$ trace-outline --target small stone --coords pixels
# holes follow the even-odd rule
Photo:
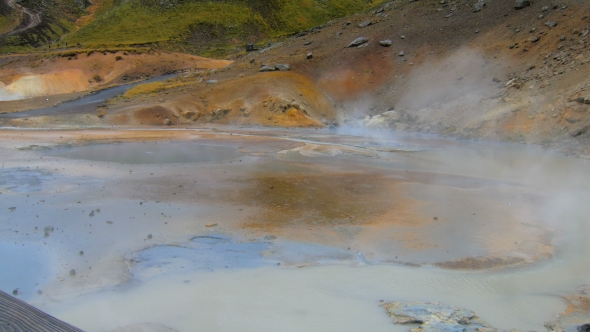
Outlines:
[[[81,256],[85,255],[84,254],[84,251],[80,251],[79,254]]]
[[[204,225],[208,228],[215,227],[219,225],[216,223],[211,223]]]
[[[152,234],[148,234],[147,239],[152,239],[153,235],[152,237]]]
[[[278,71],[290,71],[291,69],[290,65],[288,64],[276,64],[275,67]]]
[[[531,5],[531,1],[529,0],[516,0],[515,3],[514,8],[517,9],[522,9]]]
[[[371,25],[373,22],[370,20],[363,22],[358,25],[359,28],[364,28]]]
[[[392,45],[392,41],[388,39],[386,40],[382,40],[379,42],[381,46],[386,47],[388,47]]]
[[[476,13],[482,10],[485,6],[485,0],[479,0],[473,5],[472,10],[475,14]]]
[[[163,124],[167,126],[170,126],[172,123],[170,119],[166,118],[165,120],[164,118]]]
[[[46,226],[44,229],[44,237],[48,237],[54,230],[55,229],[51,226]]]
[[[72,277],[76,275],[76,270],[75,269],[71,269],[69,272],[70,276],[72,276]]]
[[[546,6],[542,7],[542,12],[547,12],[549,10],[549,6]]]
[[[405,39],[407,37],[405,35],[401,35],[400,37],[401,39]]]
[[[270,72],[278,70],[275,67],[266,65],[263,65],[260,69],[259,71],[262,72]]]
[[[359,37],[354,40],[347,46],[348,48],[355,47],[359,46],[368,42],[368,39],[364,37],[360,36],[362,37]]]
[[[530,39],[532,40],[529,40],[533,43],[535,43],[539,41],[540,39],[540,37],[538,36],[536,36]]]
[[[546,23],[545,21],[545,26],[552,28],[556,26],[558,24],[554,21],[547,21]]]
[[[218,83],[218,81],[213,79],[211,80],[206,81],[206,84],[210,85]]]
[[[313,58],[313,53],[312,52],[308,52],[306,57],[308,60]]]
[[[397,54],[402,57],[405,56],[405,52],[403,51],[401,51]]]

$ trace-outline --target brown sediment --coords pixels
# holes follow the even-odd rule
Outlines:
[[[577,327],[590,323],[590,286],[581,286],[576,293],[561,298],[566,302],[567,306],[566,310],[564,312],[560,313],[557,319],[553,321],[545,323],[545,327],[551,332],[572,331],[576,330],[580,331]]]
[[[473,270],[490,269],[513,266],[521,264],[526,262],[523,258],[513,257],[504,258],[496,257],[468,257],[458,260],[438,263],[432,264],[435,266],[447,269],[462,270]]]
[[[243,224],[246,228],[266,230],[273,233],[282,228],[298,225],[330,226],[354,226],[369,225],[378,221],[378,217],[384,215],[389,211],[405,209],[408,203],[395,191],[395,183],[382,174],[362,173],[308,173],[300,174],[293,173],[284,175],[270,174],[256,175],[241,196],[244,203],[262,208],[260,213],[249,217]],[[398,220],[392,219],[379,221],[396,224],[398,222],[404,223],[406,219],[402,217]]]

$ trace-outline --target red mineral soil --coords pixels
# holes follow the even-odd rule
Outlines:
[[[211,59],[184,54],[161,52],[150,52],[146,50],[119,51],[113,50],[108,52],[90,51],[81,51],[0,58],[0,110],[4,113],[51,106],[58,102],[78,97],[84,93],[148,78],[181,70],[188,70],[221,68],[230,65],[232,61]]]

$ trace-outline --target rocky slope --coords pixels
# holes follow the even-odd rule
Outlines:
[[[557,4],[547,0],[540,0],[522,9],[516,9],[513,2],[488,2],[479,10],[469,1],[446,1],[389,2],[371,12],[334,21],[285,41],[237,59],[229,68],[195,77],[190,88],[193,98],[186,96],[186,87],[146,94],[139,99],[143,103],[173,109],[178,106],[184,110],[210,115],[227,98],[201,97],[214,87],[206,82],[219,82],[219,88],[229,95],[241,91],[245,81],[252,83],[277,74],[260,72],[274,69],[275,64],[290,64],[290,72],[307,79],[306,89],[291,90],[288,84],[275,85],[265,93],[277,103],[287,104],[294,99],[299,105],[310,91],[314,94],[321,93],[330,100],[335,116],[314,118],[327,125],[379,127],[397,130],[445,134],[459,137],[541,144],[549,146],[565,145],[581,154],[587,154],[586,146],[589,138],[590,52],[588,41],[590,8],[585,1],[567,1]],[[240,116],[240,107],[234,107],[227,115],[226,123],[252,123],[247,117]],[[122,100],[113,100],[106,111],[126,112]],[[260,113],[259,118],[270,118],[274,112],[260,107],[249,114]],[[347,46],[358,37],[364,37],[365,42],[353,47]],[[199,100],[206,99],[208,105],[198,106]],[[282,76],[282,83],[290,80],[290,76]],[[323,114],[322,110],[313,110],[313,114]],[[296,96],[285,96],[294,91]]]

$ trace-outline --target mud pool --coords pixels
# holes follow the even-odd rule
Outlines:
[[[521,146],[463,142],[430,137],[366,133],[219,128],[212,130],[46,131],[3,131],[0,136],[0,230],[1,269],[0,290],[12,293],[59,318],[88,331],[110,331],[135,324],[158,324],[179,331],[318,331],[337,330],[408,331],[408,327],[394,325],[379,305],[379,301],[436,301],[469,309],[497,328],[543,331],[543,324],[567,308],[562,298],[590,282],[589,244],[586,238],[590,222],[588,161]]]

